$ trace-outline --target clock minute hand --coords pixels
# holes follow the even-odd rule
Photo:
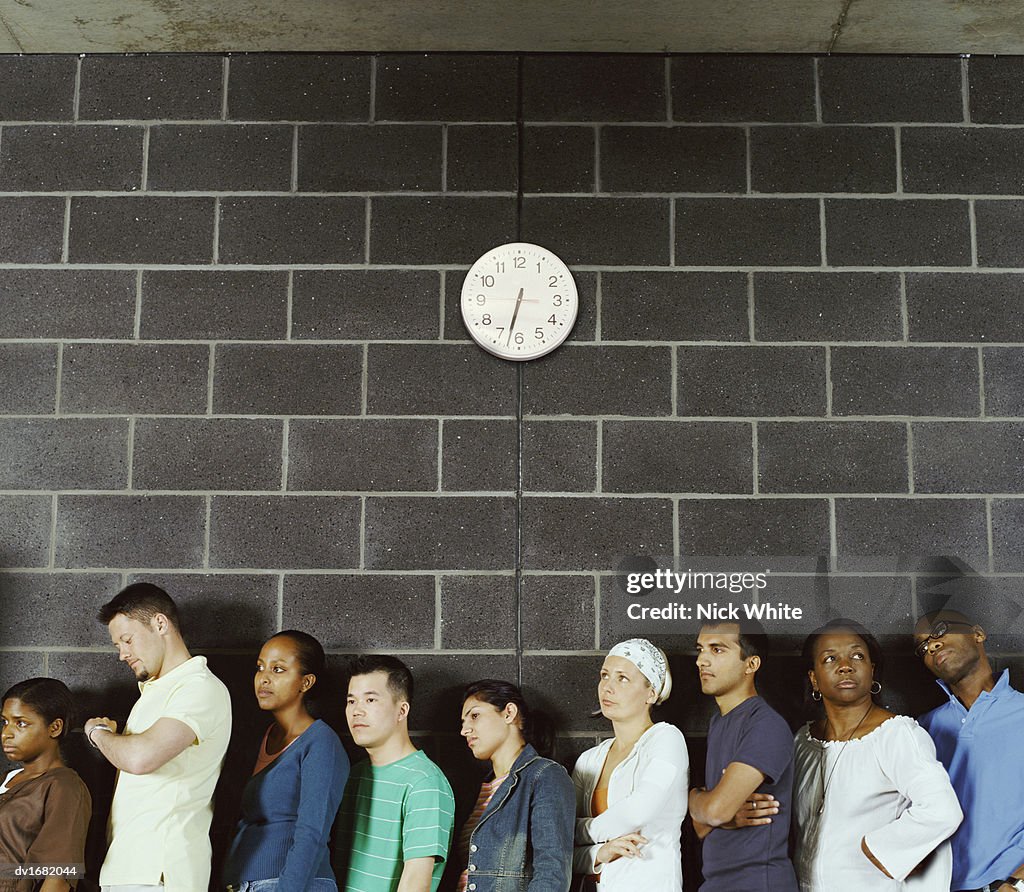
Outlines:
[[[524,293],[524,289],[520,288],[510,325],[506,346],[509,346],[520,306],[522,302]]]

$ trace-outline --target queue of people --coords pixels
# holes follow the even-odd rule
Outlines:
[[[687,742],[676,726],[653,720],[651,709],[669,698],[674,683],[665,653],[644,638],[613,646],[599,668],[596,689],[601,715],[611,723],[612,736],[580,755],[571,778],[551,757],[552,728],[510,682],[483,679],[465,688],[460,730],[472,755],[491,769],[455,832],[456,803],[445,775],[408,736],[414,677],[400,660],[387,654],[358,657],[350,667],[345,712],[351,738],[368,756],[351,767],[337,734],[310,711],[326,666],[323,648],[309,633],[279,631],[264,644],[255,663],[254,692],[259,707],[272,717],[242,796],[239,820],[222,875],[211,885],[234,892],[436,892],[450,860],[451,888],[460,892],[682,892],[680,832],[687,813],[702,844],[704,892],[882,890],[1024,892],[1024,696],[992,672],[983,629],[958,612],[924,615],[915,629],[916,654],[939,681],[949,701],[916,721],[881,706],[883,652],[870,632],[852,620],[834,620],[807,637],[803,650],[809,694],[822,714],[792,735],[786,721],[758,695],[756,679],[770,653],[768,638],[756,623],[718,622],[703,625],[696,641],[696,668],[702,690],[718,707],[708,730],[704,786],[691,788]],[[141,690],[123,730],[109,716],[88,719],[85,737],[118,771],[100,880],[104,892],[201,892],[210,886],[212,798],[231,734],[230,697],[201,656],[192,656],[181,635],[176,605],[158,586],[136,582],[103,606],[99,616]],[[72,722],[72,693],[59,681],[40,677],[15,685],[2,696],[2,744],[7,759],[21,764],[0,784],[0,865],[81,865],[92,802],[86,785],[61,759],[60,745]],[[17,878],[3,874],[0,892],[66,892],[76,881],[66,874]]]

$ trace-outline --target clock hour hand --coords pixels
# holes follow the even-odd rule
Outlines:
[[[524,289],[520,288],[510,325],[506,346],[510,345],[511,340],[520,306],[522,302],[524,293]]]

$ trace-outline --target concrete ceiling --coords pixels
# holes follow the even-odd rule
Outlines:
[[[603,0],[295,0],[0,0],[0,52],[53,53],[304,51],[747,52],[938,53],[1024,54],[1024,2],[1020,0],[649,0],[629,2]]]

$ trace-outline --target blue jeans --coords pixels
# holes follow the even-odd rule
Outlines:
[[[243,882],[236,892],[276,892],[279,882],[278,878]],[[312,879],[307,887],[308,892],[338,892],[336,883],[333,879],[317,877]]]

